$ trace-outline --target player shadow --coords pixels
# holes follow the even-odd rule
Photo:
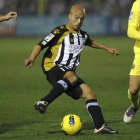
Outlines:
[[[68,136],[70,136],[66,134],[61,130],[60,126],[58,129],[60,129],[58,132],[57,130],[55,131],[56,130],[51,131],[47,131],[44,133],[51,134],[53,135],[54,134],[61,134],[65,136],[65,135]],[[80,133],[76,135],[71,135],[74,136],[81,135],[85,135],[82,130]],[[56,128],[58,127],[58,125],[54,125],[50,127],[53,128],[53,127]],[[83,128],[82,129],[83,131]]]
[[[24,124],[6,124],[8,123],[0,125],[0,134],[3,134],[9,131],[12,131],[18,127],[22,126]]]
[[[83,122],[83,126],[82,129],[85,130],[91,130],[95,129],[95,127],[93,123],[89,122]],[[113,121],[106,121],[107,126],[108,125],[121,123],[124,124],[123,120],[115,120]],[[132,124],[140,123],[140,122],[136,121],[138,122],[133,122]]]
[[[83,122],[82,130],[93,130],[95,127],[93,123],[89,122],[85,122],[84,124]]]
[[[59,134],[57,133],[62,133],[62,131],[48,131],[45,133],[53,134],[57,134],[55,133]]]
[[[9,124],[7,123],[0,125],[0,134],[2,134],[12,131],[14,131],[16,128],[21,127],[27,124],[31,124],[36,122],[33,121],[31,122],[25,122],[17,123]]]
[[[65,136],[70,136],[66,134],[61,131],[48,131],[45,133],[49,134],[53,134],[51,135],[56,134],[63,134]],[[84,135],[86,134],[81,131],[79,134],[75,135],[72,136],[75,136]]]
[[[107,124],[115,124],[116,122],[116,124],[120,123],[124,123],[123,120],[114,120],[112,121],[106,121]]]

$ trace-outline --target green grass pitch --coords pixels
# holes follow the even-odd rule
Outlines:
[[[87,112],[84,99],[76,100],[78,101],[73,100],[64,93],[51,104],[47,109],[44,115],[41,114],[33,108],[33,104],[47,94],[51,88],[51,85],[46,80],[41,68],[41,61],[44,51],[40,53],[33,66],[30,70],[24,66],[24,60],[29,57],[35,45],[42,39],[41,37],[35,38],[1,38],[0,41],[0,113],[0,140],[72,140],[95,140],[124,140],[139,139],[140,112],[138,111],[132,123],[128,124],[123,124],[123,117],[124,113],[129,106],[130,102],[127,97],[127,92],[129,80],[129,73],[133,59],[133,46],[135,41],[124,36],[118,37],[117,36],[113,37],[92,37],[97,41],[110,47],[117,48],[121,53],[117,56],[113,56],[106,51],[85,47],[81,55],[81,62],[77,70],[77,75],[81,77],[97,94],[98,102],[102,109],[103,114],[107,124],[112,128],[117,130],[121,133],[118,135],[94,135],[94,127],[91,118]],[[76,136],[67,136],[61,131],[60,124],[64,116],[71,113],[76,114],[82,119],[83,125],[81,133]]]

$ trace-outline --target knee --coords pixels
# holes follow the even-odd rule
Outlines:
[[[87,101],[87,100],[94,99],[98,99],[96,97],[96,93],[92,90],[90,90],[85,93],[83,98]]]
[[[129,87],[129,90],[130,94],[134,95],[132,94],[138,94],[139,90],[140,89],[136,87],[138,86],[132,85]]]
[[[75,75],[71,75],[73,76],[68,77],[68,79],[72,85],[75,85],[77,83],[78,79],[79,78]]]

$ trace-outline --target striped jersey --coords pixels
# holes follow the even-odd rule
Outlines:
[[[80,60],[80,55],[82,50],[85,45],[88,45],[90,40],[88,34],[80,29],[78,32],[74,31],[69,28],[68,24],[66,24],[58,27],[57,27],[47,36],[38,44],[41,48],[42,50],[47,47],[48,48],[45,53],[42,60],[42,65],[44,73],[48,71],[53,67],[57,65],[58,66],[66,66],[71,69],[74,70],[76,69],[79,64]]]

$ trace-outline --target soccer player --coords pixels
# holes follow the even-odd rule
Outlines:
[[[8,20],[12,18],[16,18],[14,19],[18,20],[18,17],[16,12],[9,12],[7,15],[0,17],[0,22]]]
[[[47,95],[39,101],[34,104],[35,109],[39,110],[40,113],[45,113],[45,111],[47,107],[50,103],[64,92],[68,95],[75,99],[83,98],[85,100],[87,109],[92,118],[95,125],[95,128],[94,133],[109,133],[114,134],[119,133],[115,130],[113,130],[109,128],[105,122],[102,114],[101,109],[97,101],[95,92],[80,78],[78,76],[75,72],[78,65],[79,65],[80,59],[80,54],[82,50],[85,45],[94,48],[105,50],[113,55],[118,55],[119,53],[118,49],[110,48],[96,41],[89,38],[88,34],[80,29],[84,21],[85,15],[85,10],[82,6],[78,5],[74,5],[73,7],[72,5],[69,15],[69,23],[61,26],[57,27],[37,45],[36,45],[31,54],[30,58],[25,60],[25,65],[29,67],[28,68],[32,67],[34,62],[40,51],[47,47],[49,47],[48,48],[43,57],[42,62],[42,67],[43,71],[47,78],[47,79],[53,86],[52,90],[50,91],[48,95]]]
[[[123,119],[125,123],[130,123],[132,120],[135,114],[139,108],[139,94],[138,94],[140,87],[140,0],[136,0],[133,4],[130,14],[129,19],[128,25],[128,29],[127,33],[130,38],[136,39],[136,41],[134,47],[134,53],[135,55],[133,63],[131,68],[130,75],[129,86],[128,93],[128,97],[132,103],[132,104],[126,111]]]

